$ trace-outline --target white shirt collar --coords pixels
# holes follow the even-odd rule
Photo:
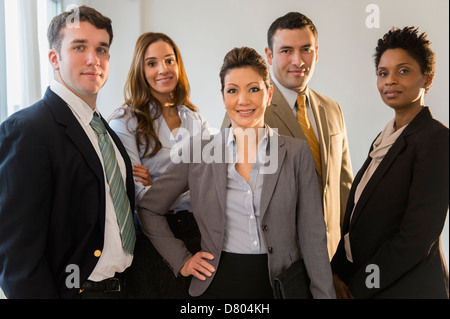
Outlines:
[[[178,112],[181,113],[185,113],[191,111],[186,106],[182,105],[178,105],[177,108]],[[155,104],[154,103],[150,103],[150,106],[149,106],[152,113],[155,113],[157,109]]]
[[[233,132],[233,128],[231,127],[228,128],[228,133],[226,145],[228,147],[233,142],[235,143],[234,133]],[[269,127],[265,124],[264,125],[264,135],[259,142],[260,143],[264,140],[268,140],[268,137],[273,135],[273,131],[271,131]],[[227,130],[224,131],[227,132]]]
[[[277,87],[280,91],[283,96],[288,103],[292,110],[296,112],[295,108],[295,104],[298,96],[298,94],[296,91],[289,89],[285,87],[281,84],[278,81],[275,77],[272,77],[273,82],[275,83]],[[307,87],[304,93],[306,97],[306,107],[309,107],[309,88]]]
[[[81,121],[80,122],[87,126],[89,125],[93,117],[94,112],[89,105],[67,88],[59,82],[55,80],[53,80],[50,86],[50,89],[68,104],[69,107],[77,118]],[[99,113],[96,108],[97,113]]]

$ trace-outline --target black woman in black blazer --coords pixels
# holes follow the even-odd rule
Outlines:
[[[428,107],[424,107],[424,97],[431,84],[434,74],[434,55],[424,34],[418,36],[417,28],[407,27],[402,30],[394,28],[379,41],[375,58],[377,70],[377,84],[383,102],[395,111],[395,117],[372,146],[371,152],[389,132],[400,130],[396,139],[392,138],[390,147],[380,160],[377,167],[374,153],[370,154],[355,178],[350,192],[342,230],[342,237],[332,261],[335,287],[338,298],[448,298],[448,270],[441,246],[441,236],[449,205],[449,129],[433,118]]]
[[[368,158],[356,176],[349,198],[342,234],[350,233],[350,238],[353,264],[347,260],[342,239],[332,262],[333,269],[348,285],[353,295],[358,298],[446,298],[448,294],[448,272],[442,250],[440,237],[448,210],[449,174],[449,133],[447,128],[432,118],[429,108],[424,108],[408,126],[392,147],[374,174],[361,195],[350,222],[350,214],[353,210],[355,189],[372,158]],[[378,265],[380,272],[380,288],[367,288],[366,281],[373,271],[366,268],[370,265]]]

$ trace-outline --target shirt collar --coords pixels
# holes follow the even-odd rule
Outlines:
[[[86,126],[88,126],[92,120],[94,112],[89,105],[67,88],[59,82],[54,79],[49,88],[62,99],[64,100],[77,118]],[[99,114],[98,109],[94,110]]]
[[[272,77],[273,82],[275,83],[277,87],[280,91],[283,96],[288,103],[292,110],[295,111],[295,105],[299,94],[295,91],[287,88],[280,84],[276,78]],[[304,93],[306,97],[306,107],[309,107],[310,103],[309,102],[309,87],[307,87]]]
[[[373,149],[369,155],[372,158],[383,158],[387,152],[397,139],[403,132],[407,126],[406,125],[396,131],[395,128],[395,118],[388,123],[382,132],[373,144]]]
[[[178,105],[177,108],[178,112],[180,113],[184,112],[183,113],[190,111],[189,110],[186,106],[182,105]],[[156,112],[157,108],[156,109],[156,104],[154,103],[150,103],[150,109],[152,113]]]
[[[269,137],[270,137],[274,134],[273,130],[265,124],[263,130],[264,130],[264,134],[260,141],[259,140],[257,152],[259,154],[265,154],[266,151],[269,144],[268,141]],[[228,129],[228,135],[226,141],[226,148],[230,151],[231,151],[234,156],[233,156],[237,161],[236,143],[232,127],[230,127],[225,130],[226,133]],[[263,152],[265,153],[260,153]]]

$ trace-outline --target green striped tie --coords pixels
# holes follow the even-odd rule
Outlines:
[[[122,244],[124,249],[131,254],[133,254],[136,238],[132,213],[122,177],[116,157],[114,148],[103,122],[95,112],[94,116],[90,124],[98,136],[98,141],[104,163],[104,167],[113,200],[118,223],[120,229]]]

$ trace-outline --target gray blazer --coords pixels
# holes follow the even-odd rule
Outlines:
[[[320,145],[322,168],[322,172],[318,172],[318,179],[321,189],[324,218],[327,229],[327,247],[331,259],[334,255],[341,237],[341,225],[344,217],[346,205],[353,178],[353,174],[345,124],[342,110],[337,102],[309,88],[310,105],[313,111],[318,131],[318,137]],[[300,139],[307,140],[296,118],[293,114],[292,109],[277,86],[273,83],[273,96],[272,101],[265,111],[265,121],[270,127],[278,129],[279,135],[290,136]],[[227,127],[230,123],[230,119],[226,113],[221,127]]]
[[[327,249],[326,232],[318,183],[314,168],[313,158],[306,142],[295,138],[279,136],[270,129],[268,152],[275,151],[274,159],[278,168],[273,174],[265,174],[260,206],[263,233],[268,252],[268,269],[271,282],[278,275],[303,256],[307,271],[311,280],[311,292],[314,298],[334,298],[335,294]],[[170,165],[164,175],[155,182],[139,203],[139,216],[142,228],[145,233],[176,275],[187,261],[192,256],[182,241],[175,238],[168,225],[164,215],[179,195],[189,189],[195,218],[201,233],[201,250],[211,253],[215,258],[211,262],[217,272],[223,245],[225,226],[227,164],[225,160],[225,129],[215,138],[216,144],[214,151],[220,160],[210,163],[204,160],[196,163],[192,161],[195,143],[191,143],[191,162]],[[211,277],[203,281],[193,277],[189,291],[192,296],[198,296],[204,293],[214,277],[214,272]],[[200,151],[211,149],[210,140],[202,140]]]

